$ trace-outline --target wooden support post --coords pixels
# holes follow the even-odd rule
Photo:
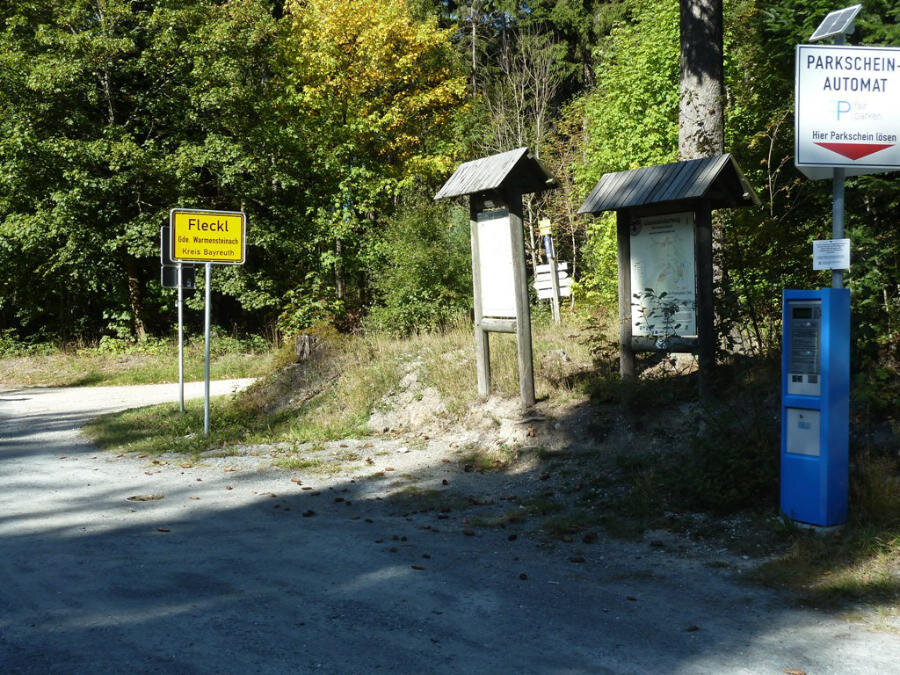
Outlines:
[[[630,213],[625,210],[617,210],[616,215],[617,240],[618,291],[619,319],[620,367],[620,377],[625,378],[635,378],[635,362],[632,344],[632,297],[630,267]]]
[[[698,341],[699,382],[701,398],[710,395],[710,383],[715,366],[716,340],[714,319],[713,269],[712,218],[710,202],[703,200],[698,203],[695,213],[695,242],[697,317]]]
[[[506,194],[512,245],[513,269],[516,299],[518,364],[520,393],[523,408],[527,409],[536,403],[533,369],[530,311],[525,259],[523,224],[523,209],[521,193],[516,192]]]
[[[480,260],[479,250],[477,214],[483,209],[483,201],[473,194],[470,198],[470,227],[472,262],[474,306],[474,332],[476,355],[477,385],[479,396],[486,396],[490,394],[490,384],[491,380],[489,340],[488,333],[481,325],[483,319],[482,306]]]

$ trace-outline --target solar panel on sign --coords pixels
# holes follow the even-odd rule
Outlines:
[[[810,38],[810,41],[817,41],[838,35],[849,34],[853,32],[853,24],[856,17],[862,8],[862,4],[858,4],[846,8],[829,13]]]

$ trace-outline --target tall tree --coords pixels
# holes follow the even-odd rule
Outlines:
[[[450,121],[463,104],[466,82],[454,72],[450,31],[438,29],[435,19],[419,19],[405,0],[296,0],[287,6],[291,26],[287,44],[285,76],[290,82],[285,104],[296,113],[296,126],[303,131],[315,181],[310,197],[309,214],[316,225],[316,243],[320,252],[320,264],[334,272],[334,287],[339,300],[344,300],[352,282],[355,296],[346,300],[360,304],[366,301],[368,270],[379,237],[378,218],[395,200],[401,190],[449,169],[453,145],[446,133]]]
[[[681,159],[692,159],[724,152],[724,104],[723,39],[723,9],[722,0],[680,0],[681,81],[679,108],[679,127],[678,154]]]

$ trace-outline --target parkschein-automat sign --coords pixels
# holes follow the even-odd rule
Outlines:
[[[832,178],[834,168],[844,168],[847,175],[859,175],[900,169],[900,48],[881,47],[827,46],[798,45],[796,51],[795,114],[795,163],[799,170],[811,178]]]

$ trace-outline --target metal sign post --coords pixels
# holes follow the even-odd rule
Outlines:
[[[246,215],[242,212],[220,211],[174,208],[170,212],[169,258],[178,264],[179,279],[181,279],[182,263],[203,263],[205,268],[204,341],[204,435],[209,435],[210,423],[210,378],[211,264],[224,264],[239,265],[244,263],[246,250]],[[182,314],[181,291],[179,282],[179,376],[182,388],[181,403],[183,411]]]
[[[185,268],[183,262],[174,262],[171,257],[172,247],[170,239],[170,226],[164,224],[160,230],[161,285],[165,288],[177,287],[178,327],[178,368],[179,390],[179,406],[180,412],[184,413],[184,380],[183,357],[183,306],[184,296],[183,292],[185,288],[195,289],[195,274],[193,265]]]
[[[205,295],[204,318],[205,359],[204,374],[205,383],[204,414],[204,435],[209,435],[210,401],[210,332],[211,262],[205,263]]]
[[[179,402],[180,412],[184,414],[184,380],[183,357],[183,264],[179,262],[177,266],[178,272],[178,360],[179,384]]]
[[[553,319],[556,324],[560,324],[560,289],[558,275],[557,261],[551,233],[551,224],[549,219],[545,218],[539,221],[539,231],[543,238],[545,251],[550,269],[550,276],[552,292],[550,299],[551,301],[551,310]]]

